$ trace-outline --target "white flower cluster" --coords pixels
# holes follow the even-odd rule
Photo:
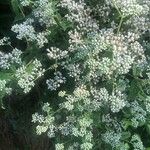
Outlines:
[[[106,123],[110,123],[114,120],[112,119],[110,114],[104,114],[102,117],[102,122]]]
[[[147,4],[146,6],[146,2],[148,2],[148,0],[143,0],[145,1],[141,2],[137,0],[106,0],[106,3],[111,5],[115,7],[117,8],[115,9],[119,9],[124,17],[131,15],[133,15],[137,16],[143,14],[148,14],[149,8]]]
[[[127,0],[125,1],[121,0],[116,0],[118,1],[110,0],[114,2],[113,5],[115,5],[116,8],[120,9],[121,12],[124,17],[131,15],[130,16],[129,20],[125,23],[128,24],[130,27],[132,24],[132,30],[134,26],[134,28],[136,32],[139,31],[145,31],[149,30],[149,24],[150,26],[149,18],[148,13],[149,15],[150,7],[150,1],[148,0],[138,1],[140,0]]]
[[[77,109],[80,111],[86,110],[87,109],[91,111],[98,111],[101,107],[106,106],[111,109],[112,112],[115,113],[119,112],[122,109],[126,106],[126,103],[125,94],[124,94],[117,90],[110,95],[106,89],[104,88],[99,89],[99,90],[92,88],[89,93],[85,86],[81,86],[76,88],[73,93],[74,94],[73,96],[71,95],[66,96],[66,100],[64,103],[60,104],[60,107],[63,108],[68,109],[66,110],[70,111],[77,108],[76,107],[76,103],[78,103],[78,107]],[[92,96],[92,98],[89,97]]]
[[[21,57],[22,51],[21,51],[16,48],[14,49],[13,49],[11,53],[6,53],[0,52],[0,69],[10,69],[11,65],[16,64],[21,65],[22,63]]]
[[[55,150],[64,150],[64,145],[59,143],[55,144]]]
[[[4,38],[0,39],[0,46],[9,45],[11,44],[9,40],[11,39],[7,37],[2,37]]]
[[[136,128],[141,125],[142,125],[146,122],[146,118],[147,114],[146,112],[140,105],[137,101],[133,101],[135,102],[132,102],[130,108],[131,106],[130,110],[131,108],[131,113],[132,117],[131,120],[132,126]]]
[[[65,16],[67,19],[75,24],[77,23],[77,28],[82,31],[87,31],[85,32],[92,30],[98,30],[98,25],[96,21],[90,16],[91,12],[90,8],[88,8],[88,7],[84,1],[85,0],[74,1],[76,0],[63,0],[60,2],[60,6],[68,9],[69,13],[66,15]]]
[[[31,0],[20,0],[21,5],[24,6],[29,6],[31,2]]]
[[[58,94],[59,97],[64,97],[66,95],[66,91],[60,91]]]
[[[36,59],[28,66],[26,66],[22,65],[18,70],[17,68],[16,73],[15,75],[18,81],[18,85],[23,89],[24,93],[28,93],[35,84],[35,80],[42,76],[43,75],[45,71],[42,67],[42,64]]]
[[[121,92],[117,90],[110,95],[106,89],[107,88],[102,88],[98,90],[94,89],[91,90],[91,91],[93,98],[92,103],[91,101],[91,106],[92,106],[94,110],[99,110],[100,108],[101,107],[107,105],[109,108],[110,106],[110,108],[113,113],[117,113],[118,112],[125,107],[126,103],[125,99],[125,95],[121,93]]]
[[[107,104],[109,100],[109,94],[107,90],[105,89],[107,88],[102,88],[98,90],[96,89],[91,89],[91,93],[93,97],[92,103],[94,111],[95,110],[97,110],[101,108],[99,107],[103,107],[102,106]]]
[[[64,68],[68,70],[68,75],[71,77],[75,78],[76,81],[79,80],[80,75],[81,73],[81,69],[79,64],[67,64],[66,68]]]
[[[37,20],[38,18],[38,22],[42,25],[47,25],[45,26],[49,27],[55,24],[56,24],[55,20],[53,16],[55,15],[55,5],[52,1],[46,0],[38,0],[34,1],[28,0],[20,0],[21,5],[27,7],[25,6],[30,6],[31,3],[31,6],[34,8],[33,11],[34,18],[35,16]]]
[[[76,120],[78,121],[76,121],[79,125],[80,126],[76,126],[72,128],[72,134],[76,137],[84,137],[85,135],[85,139],[90,142],[93,136],[92,133],[87,129],[90,128],[93,122],[93,120],[92,119],[87,117],[87,119],[85,115],[84,117],[86,118],[80,118]]]
[[[137,134],[136,134],[132,136],[131,142],[135,150],[145,150],[144,146],[140,138]]]
[[[49,35],[50,32],[49,31],[45,32],[47,31],[39,32],[35,31],[35,29],[33,25],[34,21],[34,20],[30,18],[28,19],[22,23],[13,25],[11,29],[13,32],[17,33],[17,36],[16,37],[21,40],[24,39],[25,39],[30,42],[36,42],[39,47],[39,48],[43,47],[45,43],[48,43],[48,41],[46,37],[48,35]]]
[[[90,105],[91,101],[89,97],[90,95],[89,91],[88,91],[84,85],[80,85],[82,86],[76,88],[73,93],[73,97],[72,95],[68,95],[66,98],[67,101],[66,101],[61,104],[60,103],[60,108],[64,108],[68,110],[69,111],[73,110],[74,109],[78,109],[79,111],[83,111],[85,109],[89,109],[85,107],[89,107],[87,106]],[[76,104],[78,104],[78,108],[76,108]]]
[[[48,39],[45,37],[51,32],[39,32],[36,36],[36,40],[37,44],[39,47],[40,48],[44,47],[44,44],[48,43]]]
[[[89,36],[90,43],[83,43],[83,45],[79,46],[78,51],[76,55],[77,58],[83,59],[87,57],[89,57],[85,62],[85,66],[87,66],[90,70],[89,75],[97,78],[99,76],[106,75],[109,77],[113,74],[127,74],[130,70],[133,64],[137,65],[141,68],[143,67],[142,65],[146,64],[146,59],[143,48],[137,40],[138,38],[137,34],[132,33],[130,32],[129,31],[127,35],[115,34],[114,34],[112,29],[108,30],[101,30],[100,33],[93,34]]]
[[[11,94],[12,89],[7,87],[6,88],[7,81],[5,80],[0,80],[0,94],[0,98],[3,98],[1,97],[2,95],[1,94],[6,94],[4,93],[8,94]]]
[[[54,47],[51,47],[51,49],[47,49],[48,54],[47,52],[47,54],[49,58],[50,59],[54,59],[55,60],[56,59],[57,60],[65,58],[67,55],[68,57],[67,53],[68,55],[68,51],[65,50],[63,51],[58,48]]]
[[[73,135],[74,136],[79,138],[80,137],[85,138],[85,142],[80,145],[80,148],[84,150],[88,150],[92,149],[93,145],[91,142],[93,137],[93,135],[91,131],[92,129],[93,120],[86,112],[86,115],[83,115],[83,114],[77,117],[73,116],[68,116],[66,120],[68,122],[65,122],[61,124],[57,127],[56,126],[52,128],[55,128],[55,132],[58,131],[60,131],[62,135],[67,136]],[[68,110],[71,113],[75,112],[78,110],[83,113],[85,112],[82,110],[88,110],[91,114],[91,110],[89,109],[91,104],[90,96],[90,92],[86,89],[86,87],[82,85],[82,86],[76,88],[73,93],[73,97],[72,95],[67,95],[65,92],[62,97],[66,96],[65,97],[66,101],[64,102],[60,105],[60,109],[66,108],[64,109]],[[121,134],[115,133],[112,131],[107,137],[107,133],[104,137],[105,141],[108,141],[105,143],[113,144],[114,142],[114,147],[117,145],[121,144],[120,142]],[[38,134],[40,133],[40,134],[47,131],[50,125],[50,124],[45,125],[47,126],[42,125],[42,128],[39,124],[39,126],[37,126]],[[102,99],[107,99],[104,101],[108,101],[109,100],[108,93],[106,89],[102,88],[101,90],[102,96],[99,98]],[[51,118],[52,117],[50,113],[45,117],[44,118],[43,117],[43,115],[39,118],[43,118],[43,119],[34,119],[36,115],[39,117],[41,115],[37,115],[37,113],[36,113],[33,118],[34,122],[36,122],[36,120],[41,120],[38,122],[43,123],[44,123],[44,120],[49,117]],[[44,113],[47,109],[49,111],[49,105],[45,104],[43,107]],[[119,93],[118,96],[122,97],[121,93],[117,92]],[[95,98],[98,99],[99,97],[95,95]],[[118,109],[120,110],[122,108],[117,108],[118,111]],[[101,94],[99,94],[100,97]],[[62,146],[60,145],[59,145],[60,147]],[[94,97],[94,92],[93,95]]]
[[[34,122],[34,123],[38,122],[39,124],[37,127],[37,134],[42,134],[40,133],[48,132],[47,134],[52,136],[48,136],[50,137],[54,137],[51,135],[55,135],[59,130],[60,132],[63,136],[73,136],[77,138],[84,138],[84,141],[80,144],[82,145],[75,144],[71,147],[76,149],[79,145],[81,149],[86,150],[90,150],[93,146],[92,142],[91,142],[93,137],[92,130],[93,119],[92,119],[90,114],[86,113],[85,113],[81,110],[82,111],[81,115],[76,116],[73,112],[69,107],[69,106],[64,109],[66,109],[70,112],[68,114],[66,117],[66,121],[65,121],[58,125],[54,123],[54,118],[57,119],[58,119],[55,115],[57,113],[52,113],[48,103],[45,103],[42,109],[46,115],[40,115],[37,113],[35,113],[32,117],[32,122]],[[77,108],[82,106],[82,99],[85,103],[84,99],[85,99],[89,96],[89,92],[86,90],[84,86],[79,87],[81,88],[76,88],[76,90],[74,92],[74,96],[71,97],[71,94],[70,96],[65,94],[67,96],[65,97],[67,101],[72,100],[70,99],[74,98],[74,104],[76,99],[77,102],[78,101],[74,107],[76,107],[75,112]],[[63,145],[58,145],[61,143],[57,143],[59,144],[55,146],[59,149],[64,148]],[[64,108],[63,106],[67,106],[63,104],[66,102],[62,103],[60,110]],[[81,103],[79,106],[78,103],[81,102]],[[69,148],[71,149],[70,145]]]
[[[124,96],[126,96],[119,91],[115,91],[115,93],[113,92],[111,96],[109,98],[110,104],[111,102],[110,107],[112,112],[115,113],[119,112],[120,110],[124,108],[126,104]]]
[[[49,103],[44,103],[43,108],[42,108],[44,113],[46,113],[46,116],[41,115],[37,113],[33,114],[32,117],[32,122],[41,124],[37,126],[36,128],[36,132],[38,135],[42,135],[40,134],[47,132],[45,131],[49,131],[47,133],[48,137],[52,138],[53,137],[55,136],[55,132],[56,128],[54,124],[55,119],[52,115],[52,111],[50,106]]]
[[[135,17],[131,17],[126,23],[128,26],[132,25],[132,26],[131,30],[135,30],[135,32],[141,32],[142,31],[143,32],[150,31],[150,27],[149,29],[150,25],[150,20],[148,16],[139,16],[141,17],[137,16],[133,16]]]
[[[72,51],[71,46],[73,45],[71,44],[79,45],[77,44],[82,44],[83,40],[82,38],[82,34],[75,29],[74,31],[69,31],[68,33],[69,37],[69,41],[70,45],[69,50]]]
[[[57,90],[58,87],[60,87],[60,85],[66,82],[66,78],[64,77],[63,76],[61,72],[58,71],[54,73],[54,79],[48,79],[46,82],[46,83],[48,87],[48,89],[52,90],[50,91]]]
[[[121,133],[116,133],[113,131],[106,131],[102,136],[104,141],[108,144],[109,144],[114,148],[119,146],[120,144],[121,137]]]
[[[87,150],[90,150],[93,146],[93,144],[91,143],[93,136],[92,132],[91,131],[91,127],[93,123],[93,120],[89,117],[91,116],[85,115],[86,116],[82,115],[80,115],[82,116],[78,116],[78,118],[73,116],[68,116],[67,118],[67,122],[62,123],[59,127],[58,129],[61,131],[61,134],[66,136],[73,135],[74,137],[81,138],[79,137],[86,139],[83,141],[85,142],[80,145],[81,150],[82,149],[86,149],[85,145],[86,147],[87,145]],[[76,148],[78,149],[79,144],[76,144],[72,146],[73,149],[73,146],[76,150]],[[70,148],[71,150],[71,147]]]
[[[67,117],[67,122],[61,123],[58,128],[61,134],[65,136],[70,135],[71,134],[74,127],[73,123],[75,122],[75,118],[73,122],[71,119],[71,122],[68,118],[70,117]],[[73,118],[73,117],[72,116],[72,118]]]
[[[13,32],[17,33],[17,36],[16,37],[21,40],[22,39],[24,38],[29,41],[34,41],[36,38],[36,33],[34,27],[33,28],[32,23],[35,21],[32,19],[28,19],[22,23],[13,25],[11,29]]]
[[[52,1],[46,0],[39,0],[35,2],[35,7],[36,7],[33,12],[34,15],[37,19],[38,17],[38,19],[42,26],[44,24],[48,27],[53,26],[51,25],[56,24],[55,20],[53,16],[55,15],[54,5]]]
[[[110,17],[108,16],[110,15],[112,10],[110,6],[111,5],[107,5],[109,4],[99,2],[96,6],[95,4],[93,8],[92,9],[92,10],[94,13],[94,15],[99,17],[100,18],[102,19],[98,21],[102,22],[100,23],[106,23],[110,21]]]
[[[113,116],[109,113],[107,114],[102,115],[102,121],[107,128],[111,128],[115,130],[116,132],[121,133],[122,132],[122,128],[120,122],[119,120],[118,122],[118,118]]]
[[[86,143],[81,144],[81,150],[91,150],[93,148],[93,144],[91,143],[86,142]]]

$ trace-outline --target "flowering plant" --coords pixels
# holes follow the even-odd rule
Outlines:
[[[150,135],[150,120],[149,116],[150,112],[150,42],[149,38],[150,26],[149,16],[150,10],[150,0],[144,0],[143,1],[137,0],[77,0],[20,0],[19,5],[23,16],[20,20],[15,22],[11,29],[15,34],[16,40],[25,42],[25,46],[24,50],[20,50],[12,45],[10,37],[3,37],[0,41],[0,47],[10,46],[11,52],[0,51],[0,70],[2,75],[0,77],[0,95],[2,107],[5,108],[5,104],[4,97],[13,94],[14,91],[26,96],[36,89],[39,96],[37,101],[41,103],[42,107],[38,106],[32,116],[32,123],[35,127],[37,135],[45,134],[54,141],[54,149],[59,150],[107,150],[111,149],[118,150],[147,150],[150,146],[150,142],[147,136]],[[145,133],[141,133],[139,129],[142,129]],[[30,9],[27,12],[26,8]]]

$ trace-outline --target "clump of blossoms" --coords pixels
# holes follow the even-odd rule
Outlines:
[[[11,44],[9,40],[11,39],[7,37],[2,37],[4,38],[0,39],[0,46],[2,46],[6,45]]]
[[[67,78],[63,77],[61,72],[55,72],[54,75],[54,79],[48,79],[46,82],[48,86],[48,90],[49,88],[51,91],[56,90],[59,86],[60,88],[60,84],[65,83],[66,79]]]
[[[29,20],[28,18],[25,22],[18,24],[13,25],[11,30],[16,33],[17,33],[17,36],[16,37],[21,40],[24,39],[25,39],[29,42],[36,43],[39,47],[39,48],[43,47],[45,43],[48,43],[48,41],[46,37],[47,36],[51,33],[47,31],[41,32],[37,32],[32,24],[33,24],[34,20],[29,18]]]
[[[121,0],[106,0],[107,5],[116,8],[119,13],[119,14],[121,18],[121,22],[123,22],[123,20],[127,18],[129,19],[125,22],[124,23],[130,26],[128,30],[134,30],[136,32],[141,32],[149,30],[149,25],[150,25],[149,21],[149,17],[148,17],[150,9],[150,4],[149,0],[145,0],[141,1],[137,0],[129,0],[125,1]]]
[[[0,104],[2,104],[2,100],[3,96],[7,95],[5,94],[10,95],[12,91],[12,89],[8,87],[7,86],[7,81],[5,80],[0,80]]]
[[[145,78],[143,74],[148,64],[146,50],[142,45],[141,36],[144,32],[141,28],[133,30],[134,29],[125,29],[129,22],[139,16],[144,16],[146,19],[149,9],[147,0],[142,3],[135,1],[128,2],[120,1],[112,1],[102,2],[105,7],[98,10],[100,3],[98,3],[96,8],[92,8],[92,4],[84,1],[68,1],[62,0],[58,6],[68,10],[65,15],[66,19],[73,24],[73,28],[68,32],[69,40],[69,46],[64,50],[54,47],[47,49],[47,55],[51,61],[54,60],[57,67],[54,79],[47,80],[48,89],[58,91],[58,96],[65,100],[58,105],[59,109],[54,113],[42,117],[46,118],[49,116],[55,118],[55,123],[48,123],[47,127],[55,126],[55,138],[61,134],[62,138],[56,144],[56,149],[80,149],[89,150],[94,148],[99,149],[104,146],[104,142],[107,145],[105,149],[113,148],[119,150],[127,150],[133,147],[139,149],[145,149],[140,142],[140,137],[134,140],[134,136],[137,135],[135,129],[146,124],[148,106],[144,107],[148,102],[145,96],[144,89],[142,94],[143,104],[140,100],[139,91],[132,97],[132,89],[135,85],[132,83],[141,80],[139,77]],[[111,23],[112,18],[106,20],[110,23],[110,26],[106,28],[99,28],[98,20],[93,16],[96,11],[104,11],[104,9],[108,11],[107,14],[102,13],[108,17],[109,17],[110,13],[117,13],[120,18],[118,24],[115,17]],[[75,84],[71,95],[66,91],[59,91],[56,87],[60,87],[60,83],[66,83],[70,80],[74,80]],[[65,73],[66,77],[62,77],[62,74],[58,72],[59,68]],[[65,137],[72,138],[67,142]],[[103,127],[99,130],[99,125]],[[107,22],[104,18],[103,22]],[[73,146],[75,142],[77,146]],[[143,89],[145,87],[141,85]],[[133,23],[135,27],[137,26]]]
[[[54,137],[55,137],[55,131],[57,128],[55,126],[55,118],[53,116],[49,116],[49,114],[50,114],[54,111],[52,111],[50,106],[49,103],[45,103],[42,108],[43,112],[45,112],[47,115],[47,117],[44,117],[44,116],[37,113],[33,114],[32,118],[32,122],[36,123],[37,122],[39,124],[36,128],[36,132],[39,136],[40,135],[45,132],[48,131],[47,135],[51,138]]]
[[[31,14],[26,17],[22,22],[14,24],[11,29],[16,34],[16,38],[25,42],[27,46],[24,52],[15,48],[9,53],[0,52],[0,70],[10,70],[14,65],[13,78],[26,95],[32,88],[36,86],[36,80],[43,76],[39,100],[43,102],[42,108],[36,111],[32,116],[32,121],[36,126],[36,131],[37,135],[45,134],[50,138],[54,138],[55,150],[112,150],[128,150],[132,149],[137,150],[144,150],[150,147],[150,142],[146,140],[150,133],[150,119],[149,115],[150,111],[150,77],[149,68],[150,64],[149,57],[150,59],[149,32],[149,14],[150,4],[149,0],[105,0],[101,1],[79,0],[34,0],[19,0],[24,12],[26,7],[32,9]],[[9,93],[7,87],[7,81],[0,79],[0,92]],[[9,38],[0,39],[0,46],[10,46]],[[147,130],[147,133],[142,134],[139,129]]]
[[[21,65],[22,63],[21,57],[20,57],[22,53],[22,51],[21,51],[16,48],[14,49],[13,49],[11,53],[5,53],[0,51],[0,69],[10,69],[11,66],[15,64]]]
[[[114,7],[118,8],[123,15],[123,16],[127,16],[136,15],[134,16],[138,15],[136,16],[143,14],[147,14],[149,10],[148,3],[150,3],[146,0],[145,0],[141,2],[138,0],[130,0],[126,1],[120,0],[109,0],[105,2],[108,2],[106,3],[112,5],[112,7]]]
[[[29,17],[22,23],[16,24],[12,26],[11,30],[17,34],[17,36],[16,37],[21,40],[24,39],[28,42],[34,43],[36,45],[40,48],[44,47],[44,45],[48,43],[48,39],[47,38],[50,34],[50,32],[49,27],[50,27],[56,24],[56,22],[54,18],[55,14],[55,3],[51,2],[48,1],[50,0],[38,0],[34,2],[32,1],[26,0],[22,0],[21,3],[22,6],[28,6],[32,7],[33,11],[31,17]],[[40,29],[36,27],[37,22],[38,21],[39,26],[42,28],[47,27],[47,29],[43,30]]]
[[[35,81],[44,74],[45,70],[45,69],[42,68],[42,65],[36,58],[32,63],[26,66],[22,65],[21,67],[16,70],[16,72],[15,77],[16,77],[18,81],[18,85],[23,89],[24,93],[28,93],[35,84]]]
[[[28,93],[35,84],[35,81],[44,74],[45,70],[46,69],[43,69],[41,62],[36,59],[33,61],[28,62],[30,63],[25,62],[23,59],[24,52],[20,50],[17,48],[13,47],[10,41],[9,42],[10,38],[4,37],[5,38],[1,39],[1,48],[4,48],[4,51],[1,50],[0,53],[0,95],[1,104],[2,104],[2,100],[6,95],[10,95],[14,89],[18,87],[18,86],[22,89],[24,93]],[[6,52],[5,48],[8,46],[10,48],[9,52]],[[12,85],[15,85],[15,87],[12,87]]]
[[[84,1],[85,0],[74,1],[76,0],[62,0],[59,5],[64,8],[67,8],[69,12],[64,16],[68,19],[66,20],[68,20],[74,23],[75,24],[76,24],[78,30],[82,30],[80,31],[83,32],[89,30],[97,30],[98,28],[98,26],[95,19],[94,19],[90,16],[91,12],[91,10],[86,4]]]

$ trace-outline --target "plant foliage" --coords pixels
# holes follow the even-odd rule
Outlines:
[[[22,130],[18,128],[24,128],[29,131],[32,136],[35,132],[39,136],[42,134],[47,135],[51,140],[56,150],[133,150],[148,150],[150,146],[150,129],[150,39],[149,35],[150,31],[150,0],[129,0],[125,1],[121,0],[12,0],[8,3],[11,7],[14,17],[9,34],[5,34],[0,40],[0,93],[1,109],[5,109],[6,114],[10,117],[14,130]],[[22,118],[17,120],[13,119],[13,111],[19,113]],[[13,96],[16,100],[15,108],[8,100]],[[27,122],[27,126],[23,125]],[[24,119],[29,116],[29,119]],[[19,110],[20,105],[22,109]],[[27,113],[25,109],[29,110]]]

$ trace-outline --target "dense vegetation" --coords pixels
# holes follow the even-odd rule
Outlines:
[[[150,44],[150,0],[44,0],[1,0],[0,3],[0,100],[0,149],[5,150],[56,150],[141,150],[150,150]]]

